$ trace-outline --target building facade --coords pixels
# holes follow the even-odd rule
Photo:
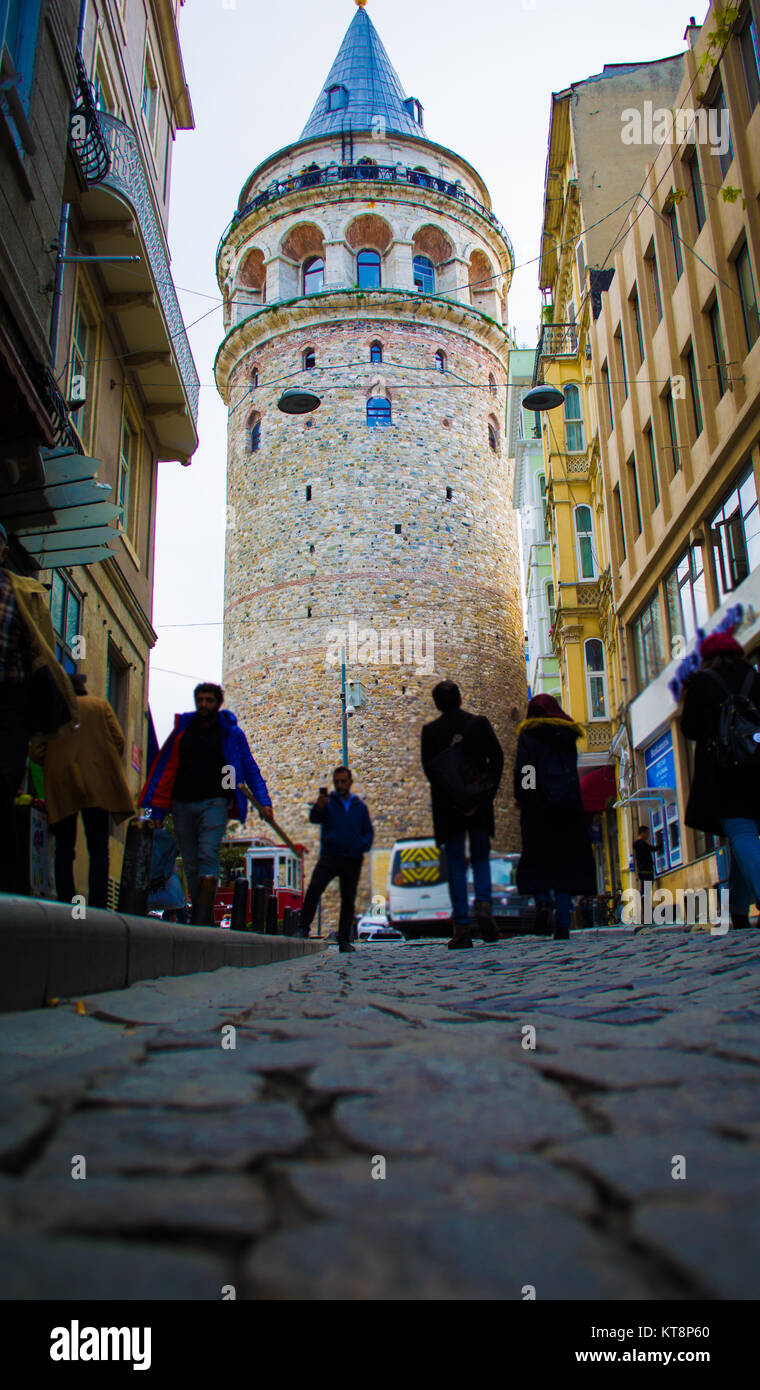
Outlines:
[[[421,104],[405,93],[366,11],[356,13],[302,136],[256,169],[243,187],[237,212],[220,243],[217,265],[228,330],[216,360],[217,385],[229,409],[224,681],[267,776],[276,808],[298,839],[316,845],[307,805],[341,759],[340,657],[344,651],[347,678],[360,683],[363,697],[348,723],[348,757],[376,823],[376,846],[387,847],[398,837],[430,833],[429,792],[419,764],[420,729],[435,713],[429,691],[444,676],[459,681],[466,705],[490,717],[510,759],[526,696],[516,528],[504,434],[509,338],[506,304],[513,254],[480,176],[461,156],[427,139]],[[295,387],[316,393],[322,404],[311,414],[291,417],[277,409],[282,390]],[[497,805],[497,846],[517,848],[517,828],[507,783]]]
[[[610,531],[614,601],[624,636],[629,677],[624,745],[633,768],[629,792],[636,798],[624,812],[630,828],[650,821],[660,886],[673,889],[707,887],[723,876],[714,839],[683,825],[694,751],[678,729],[679,668],[694,655],[698,633],[736,620],[738,637],[753,663],[760,661],[760,527],[757,502],[760,479],[760,361],[758,299],[760,279],[760,167],[760,56],[756,7],[743,4],[732,18],[731,30],[717,38],[718,16],[712,7],[701,28],[690,27],[682,81],[674,105],[682,123],[658,151],[650,145],[651,168],[640,198],[631,206],[626,233],[609,264],[614,270],[591,335]]]
[[[550,542],[556,600],[552,640],[560,671],[563,706],[584,729],[586,738],[579,744],[579,767],[582,777],[594,772],[592,805],[599,814],[594,841],[599,890],[620,887],[617,813],[613,809],[616,729],[624,701],[624,671],[620,663],[618,621],[614,604],[591,340],[594,307],[602,286],[609,279],[608,256],[625,209],[640,188],[648,168],[646,148],[622,143],[622,112],[654,96],[659,104],[672,104],[681,79],[683,59],[676,57],[654,63],[605,66],[603,72],[552,96],[539,282],[545,300],[533,380],[562,390],[564,406],[542,414],[547,529]],[[610,794],[597,793],[606,784]]]
[[[513,463],[513,501],[520,518],[523,592],[525,596],[528,697],[546,692],[561,700],[559,668],[552,641],[556,605],[554,579],[546,519],[546,480],[540,416],[522,407],[522,399],[531,386],[535,355],[534,349],[514,349],[510,350],[507,390],[506,436],[509,456]]]
[[[108,698],[125,733],[124,769],[135,798],[144,779],[148,733],[148,659],[156,638],[152,622],[157,473],[161,461],[188,463],[197,445],[198,381],[171,275],[167,230],[172,152],[177,131],[194,125],[178,37],[179,0],[90,1],[66,7],[61,0],[33,0],[10,7],[27,39],[31,95],[46,108],[45,145],[59,153],[56,173],[40,195],[29,172],[35,218],[45,217],[46,253],[30,271],[18,249],[14,255],[19,272],[38,285],[40,325],[62,424],[53,440],[67,451],[58,459],[42,454],[48,482],[61,480],[69,486],[65,511],[56,506],[47,518],[25,514],[17,497],[10,505],[19,564],[48,583],[59,659],[67,670],[85,672],[90,693]],[[111,900],[117,892],[125,825],[114,830],[111,843]],[[87,857],[81,830],[76,862],[78,888],[87,882]],[[45,58],[54,43],[56,66]],[[70,9],[64,37],[60,21]],[[29,242],[37,251],[40,231]]]

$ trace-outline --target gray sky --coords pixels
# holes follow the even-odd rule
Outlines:
[[[189,0],[180,14],[180,36],[197,129],[179,134],[174,152],[170,231],[173,270],[185,319],[190,339],[201,382],[198,450],[189,469],[165,462],[159,469],[154,622],[160,635],[151,660],[150,701],[160,741],[170,730],[174,712],[192,708],[192,689],[197,680],[221,678],[225,494],[226,412],[213,384],[212,365],[222,334],[222,315],[214,271],[215,249],[235,208],[242,185],[258,162],[299,136],[355,12],[354,0],[293,0],[281,5],[257,0]],[[534,346],[540,305],[536,259],[539,243],[551,93],[602,70],[604,64],[651,60],[683,52],[691,0],[639,0],[633,11],[612,0],[579,0],[573,5],[554,0],[416,0],[369,0],[368,10],[407,92],[423,103],[426,134],[467,158],[487,181],[495,213],[505,225],[514,246],[517,266],[509,299],[509,318],[521,346]],[[610,241],[619,227],[613,220]]]

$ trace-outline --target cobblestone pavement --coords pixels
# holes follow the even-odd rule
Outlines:
[[[575,932],[567,943],[523,937],[452,954],[442,942],[362,946],[350,957],[331,951],[296,962],[149,982],[75,1003],[0,1018],[0,1294],[6,1298],[222,1299],[339,1299],[523,1299],[535,1288],[536,1299],[755,1299],[760,1297],[760,932]]]

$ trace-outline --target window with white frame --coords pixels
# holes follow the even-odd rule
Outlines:
[[[697,628],[704,625],[709,615],[701,544],[695,544],[685,552],[665,579],[665,594],[671,644],[680,636],[688,642],[695,636]]]
[[[587,639],[584,644],[589,720],[603,719],[607,717],[606,679],[604,650],[603,643],[598,639]]]
[[[122,419],[117,500],[122,512],[119,524],[133,543],[137,542],[138,511],[140,483],[139,470],[140,456],[140,435],[128,412],[125,408]]]
[[[545,585],[545,593],[548,616],[548,620],[549,632],[554,627],[556,615],[555,592],[555,587],[553,581],[547,581]]]
[[[566,447],[568,453],[581,453],[585,451],[584,429],[579,387],[573,385],[569,385],[564,388],[564,404]]]
[[[714,552],[719,594],[721,600],[736,588],[760,564],[760,516],[753,468],[749,467],[741,477],[710,522],[710,530]]]
[[[80,436],[86,452],[92,445],[92,431],[97,383],[97,329],[95,319],[80,284],[75,301],[71,333],[68,386],[68,398],[70,402],[81,402],[78,408],[70,412],[70,419]]]
[[[595,578],[596,572],[594,553],[592,516],[590,507],[582,505],[574,508],[574,521],[576,540],[576,550],[578,578],[582,580]]]

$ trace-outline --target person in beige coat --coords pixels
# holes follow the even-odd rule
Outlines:
[[[75,894],[73,871],[78,813],[82,813],[89,856],[89,885],[88,902],[91,907],[107,907],[109,868],[109,814],[117,824],[135,813],[134,800],[126,781],[121,761],[125,737],[107,700],[87,694],[85,677],[75,674],[71,679],[78,697],[78,725],[69,724],[42,747],[34,747],[32,755],[44,768],[44,791],[50,824],[55,836],[55,881],[59,901],[71,902]]]

